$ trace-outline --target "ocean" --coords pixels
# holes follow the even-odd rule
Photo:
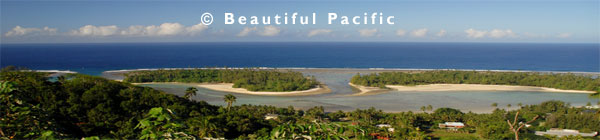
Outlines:
[[[99,75],[104,71],[111,70],[151,68],[221,67],[264,67],[287,68],[386,68],[409,69],[463,69],[496,70],[558,71],[589,72],[600,72],[600,44],[557,44],[535,43],[398,43],[366,42],[231,42],[229,43],[106,43],[84,44],[2,44],[0,48],[1,59],[0,63],[2,67],[9,65],[22,66],[32,69],[43,70],[68,70],[86,74]]]
[[[271,105],[281,107],[293,106],[297,108],[306,109],[316,106],[323,106],[326,111],[365,109],[372,107],[390,112],[407,111],[419,111],[420,106],[449,107],[465,111],[490,112],[495,109],[489,105],[494,102],[504,106],[508,104],[537,104],[550,100],[559,100],[570,103],[575,106],[582,106],[589,102],[594,103],[599,101],[586,94],[514,91],[452,91],[430,92],[412,92],[390,91],[386,93],[366,96],[351,96],[358,91],[348,85],[349,79],[358,72],[369,72],[359,69],[462,69],[495,70],[554,71],[577,72],[599,72],[599,61],[600,48],[598,44],[540,44],[530,43],[526,44],[506,43],[301,43],[288,42],[284,43],[113,43],[91,44],[3,44],[0,49],[2,66],[13,65],[26,67],[39,70],[68,70],[86,74],[106,76],[101,72],[113,70],[155,68],[220,67],[264,67],[287,68],[351,68],[342,70],[310,70],[296,69],[304,74],[313,76],[331,89],[332,93],[303,96],[267,96],[232,93],[238,98],[237,104]],[[196,100],[202,100],[215,105],[225,105],[221,97],[229,93],[200,88],[198,94],[192,98]],[[183,84],[155,83],[142,85],[177,95],[182,96],[189,85]]]

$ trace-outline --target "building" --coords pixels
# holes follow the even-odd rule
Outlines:
[[[376,126],[376,127],[381,128],[388,128],[386,129],[390,132],[394,132],[395,129],[390,125],[388,124],[379,124],[377,125]]]
[[[270,114],[266,114],[264,117],[265,120],[277,119],[278,118],[278,114],[272,114],[268,113]]]
[[[348,117],[342,117],[344,118],[340,118],[339,120],[344,122],[352,120]]]
[[[439,128],[444,128],[448,129],[455,130],[462,128],[464,128],[465,124],[464,126],[464,123],[460,122],[446,122],[444,123],[440,123],[438,124]]]
[[[590,109],[596,109],[600,108],[600,105],[593,105],[591,106],[585,106],[585,108]]]
[[[562,129],[552,128],[552,129],[544,131],[536,131],[535,134],[540,136],[547,135],[557,136],[560,137],[574,135],[572,136],[580,135],[586,137],[592,137],[597,135],[598,133],[599,132],[585,133],[581,133],[577,130],[566,129]]]

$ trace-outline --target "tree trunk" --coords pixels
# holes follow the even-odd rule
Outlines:
[[[229,111],[232,104],[231,102],[228,102],[227,110]]]

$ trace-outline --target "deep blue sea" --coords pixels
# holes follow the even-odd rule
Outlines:
[[[563,71],[600,72],[600,44],[554,44],[532,43],[366,43],[309,43],[305,42],[263,43],[235,42],[237,43],[109,43],[87,44],[2,44],[0,48],[1,59],[0,66],[12,65],[41,70],[69,70],[88,74],[99,75],[102,71],[111,70],[150,68],[219,67],[293,67],[316,68],[392,68],[415,69],[466,69],[501,70]]]

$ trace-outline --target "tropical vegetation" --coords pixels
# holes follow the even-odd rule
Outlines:
[[[438,70],[434,71],[412,72],[386,72],[366,74],[357,74],[351,78],[351,83],[359,85],[385,88],[385,85],[415,85],[438,84],[476,84],[499,85],[511,85],[528,86],[545,87],[569,90],[583,90],[600,92],[600,79],[596,77],[579,74],[565,73],[551,73],[529,72],[503,72],[481,71],[464,71],[442,70]]]
[[[549,101],[536,105],[524,105],[516,110],[495,109],[492,113],[479,114],[448,108],[424,109],[432,112],[407,112],[387,113],[373,108],[344,112],[345,111],[326,112],[323,107],[315,107],[303,110],[292,107],[279,107],[260,105],[236,105],[234,94],[223,97],[228,106],[215,106],[202,101],[191,100],[146,87],[137,86],[126,82],[120,82],[92,76],[77,74],[68,74],[54,78],[48,77],[49,73],[45,73],[9,70],[2,70],[0,76],[0,139],[143,139],[198,139],[215,138],[240,139],[433,139],[512,139],[516,133],[521,139],[546,139],[555,138],[534,135],[534,131],[555,128],[574,129],[584,132],[600,132],[600,109],[590,109],[582,107],[572,107],[567,103],[559,101]],[[439,128],[437,124],[444,122],[464,122],[466,127],[455,131]],[[513,132],[506,120],[518,122],[530,121],[531,127],[524,127],[517,133]],[[278,118],[266,119],[266,114],[277,114]],[[377,124],[388,124],[390,127],[381,127]]]
[[[194,96],[196,96],[198,89],[194,87],[188,87],[185,92],[184,98],[190,99]]]
[[[135,71],[127,73],[123,81],[132,83],[155,82],[173,82],[196,83],[234,83],[233,88],[244,88],[250,91],[294,91],[307,90],[315,87],[319,85],[319,82],[313,77],[305,77],[302,73],[290,71],[284,72],[273,70],[249,69],[209,69],[185,69],[163,70],[139,71]]]

